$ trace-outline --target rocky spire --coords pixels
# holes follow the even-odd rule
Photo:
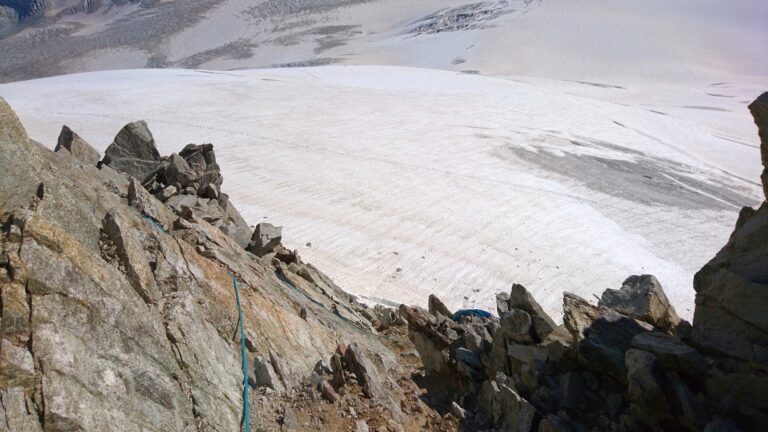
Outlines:
[[[761,145],[762,162],[764,169],[761,178],[766,199],[768,199],[768,92],[765,92],[749,105],[749,109],[751,112],[758,129]]]

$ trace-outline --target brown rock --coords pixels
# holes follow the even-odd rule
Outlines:
[[[442,315],[450,318],[453,314],[438,297],[433,294],[431,294],[428,299],[428,309],[430,314],[435,315],[441,314]]]
[[[339,398],[338,394],[335,391],[333,387],[329,382],[325,380],[318,384],[318,390],[325,399],[334,404]]]

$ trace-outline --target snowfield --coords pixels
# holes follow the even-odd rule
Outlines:
[[[125,122],[147,119],[162,154],[180,150],[187,143],[213,142],[225,179],[223,187],[251,225],[266,221],[285,226],[284,242],[331,276],[341,286],[370,300],[423,304],[430,292],[442,297],[450,307],[480,307],[494,310],[494,294],[518,282],[526,286],[550,313],[559,316],[564,289],[589,298],[607,288],[618,288],[629,274],[656,274],[681,316],[690,318],[693,307],[692,275],[725,244],[741,207],[760,202],[758,140],[745,106],[768,84],[764,78],[741,76],[730,82],[726,74],[667,85],[601,78],[586,82],[536,77],[487,76],[417,68],[373,66],[330,66],[326,67],[230,71],[186,70],[133,70],[87,73],[0,85],[0,94],[16,109],[33,138],[52,148],[62,124],[67,124],[102,152]]]

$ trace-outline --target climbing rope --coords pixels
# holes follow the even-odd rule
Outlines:
[[[248,375],[245,340],[244,330],[241,304],[239,294],[238,281],[236,277],[232,275],[238,310],[239,323],[241,340],[241,344],[242,366],[244,379],[243,402],[244,411],[243,418],[245,432],[249,432],[249,402]]]
[[[166,229],[156,221],[150,217],[146,215],[142,215],[143,218],[149,222],[157,229],[160,231],[167,233]]]

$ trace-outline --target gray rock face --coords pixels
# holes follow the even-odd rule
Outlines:
[[[174,186],[180,190],[186,187],[194,185],[198,178],[197,173],[193,171],[185,159],[175,153],[168,158],[163,167],[162,176],[161,181],[165,184]]]
[[[223,180],[221,175],[220,168],[216,161],[213,144],[189,144],[178,154],[184,159],[195,173],[197,178],[197,185],[198,193],[202,192],[205,187],[210,184],[217,188],[221,187]]]
[[[637,335],[649,331],[653,328],[648,324],[633,319],[611,311],[593,322],[591,326],[585,331],[585,339],[580,342],[579,347],[580,360],[588,367],[597,372],[608,374],[620,381],[626,380],[626,373],[624,353],[631,347],[631,340]]]
[[[377,336],[355,323],[366,320],[350,305],[342,319],[331,308],[344,294],[315,269],[301,263],[294,265],[312,274],[316,281],[290,284],[276,277],[275,268],[252,258],[239,244],[203,218],[182,219],[134,180],[130,181],[106,165],[100,169],[72,158],[64,158],[29,140],[13,111],[0,99],[0,254],[0,323],[0,430],[5,431],[167,431],[232,431],[241,428],[243,381],[237,310],[232,274],[239,282],[248,358],[274,356],[288,364],[276,374],[291,372],[297,381],[310,372],[318,360],[327,359],[339,339],[357,343],[384,363],[394,363],[395,355],[381,344]],[[295,308],[304,307],[313,320],[302,319]],[[251,399],[251,412],[259,412],[259,400]]]
[[[749,105],[749,109],[757,126],[761,144],[762,163],[764,168],[761,178],[766,199],[768,201],[768,92],[761,95],[753,102]]]
[[[743,208],[737,221],[735,229],[724,248],[694,276],[694,288],[697,292],[691,339],[709,350],[768,365],[768,316],[765,312],[768,307],[768,200],[757,209]],[[749,106],[759,131],[763,166],[768,170],[768,93],[764,93]],[[764,170],[762,177],[764,189],[768,198],[768,171]]]
[[[59,152],[66,153],[85,164],[95,165],[101,158],[100,153],[67,126],[63,126],[61,131],[54,151]]]
[[[768,306],[768,203],[764,203],[757,211],[748,208],[742,209],[736,229],[723,249],[694,276],[694,288],[697,292],[692,333],[692,338],[695,342],[715,351],[758,362],[768,365],[768,315],[765,311]]]
[[[257,225],[250,242],[246,250],[254,254],[259,257],[263,257],[265,255],[274,251],[277,246],[281,244],[282,236],[282,227],[277,227],[268,223],[262,222]]]
[[[128,204],[133,207],[141,213],[159,224],[164,229],[168,229],[175,218],[175,216],[169,208],[165,206],[158,200],[151,196],[147,190],[143,187],[139,181],[132,177],[129,179],[128,192]]]
[[[117,171],[124,172],[142,181],[156,169],[159,164],[160,156],[155,145],[154,139],[145,121],[142,120],[127,124],[116,136],[113,142],[105,151],[103,163],[109,165]]]
[[[595,320],[601,317],[605,313],[598,308],[592,305],[586,300],[572,293],[564,292],[563,301],[563,310],[564,314],[563,318],[565,326],[575,339],[578,340],[583,339],[585,330],[589,328]]]
[[[514,308],[522,310],[528,313],[532,319],[534,334],[538,340],[542,340],[548,335],[554,331],[557,326],[524,286],[515,283],[512,287],[508,303],[510,308]]]
[[[631,276],[625,280],[620,290],[608,289],[603,293],[598,305],[613,309],[620,313],[649,323],[665,331],[672,331],[681,321],[674,308],[670,303],[657,279],[651,275],[642,275],[640,276]]]
[[[631,349],[625,352],[628,388],[627,394],[630,401],[646,406],[663,407],[668,404],[663,388],[664,384],[664,372],[653,354],[641,350]]]
[[[706,358],[693,348],[675,337],[665,334],[657,332],[651,332],[647,333],[642,333],[632,338],[631,345],[635,348],[646,351],[653,354],[661,363],[665,369],[689,375],[700,375],[706,373],[710,366]]]

